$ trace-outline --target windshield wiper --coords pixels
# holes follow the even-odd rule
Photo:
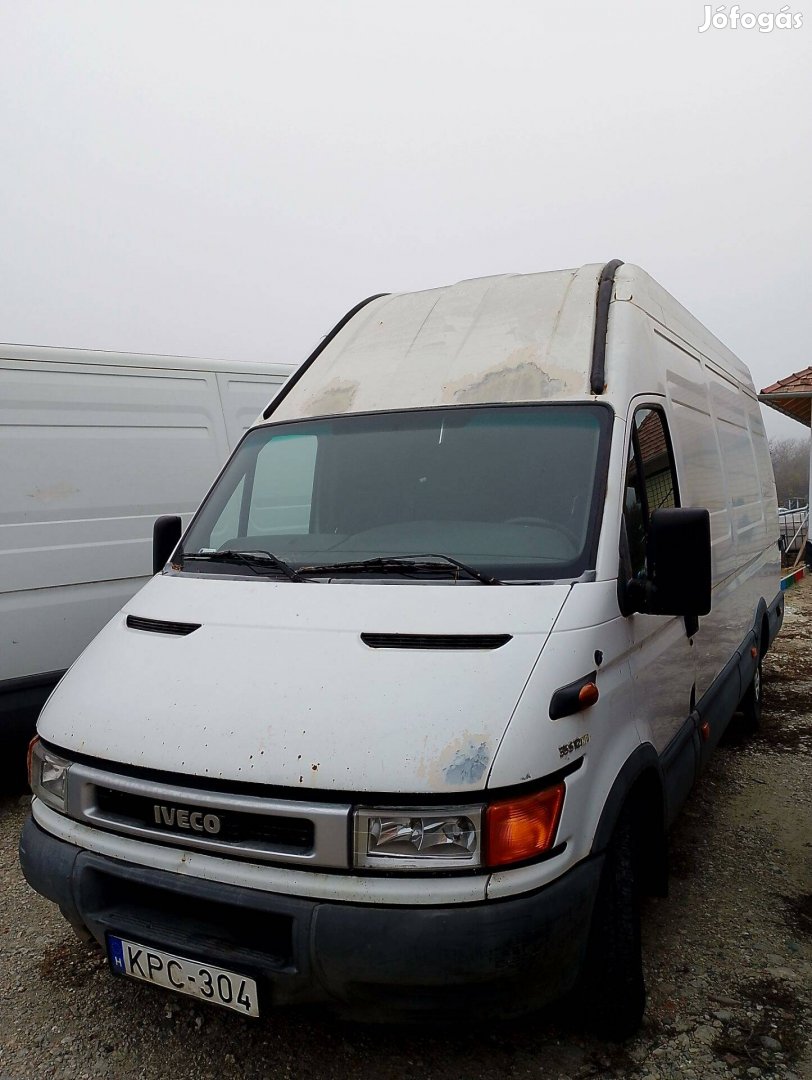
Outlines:
[[[406,575],[420,575],[442,573],[452,573],[456,579],[460,572],[487,585],[499,585],[503,582],[447,555],[430,553],[418,555],[396,555],[377,557],[359,561],[340,562],[300,567],[297,573],[311,575],[345,573],[396,573]]]
[[[191,561],[231,562],[246,565],[257,575],[264,576],[262,570],[258,569],[259,565],[278,570],[292,581],[300,581],[304,580],[297,571],[282,559],[270,552],[263,550],[247,550],[226,549],[218,551],[184,554],[182,562]]]

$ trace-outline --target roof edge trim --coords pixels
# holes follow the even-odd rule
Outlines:
[[[348,311],[343,317],[321,341],[308,357],[283,385],[280,391],[263,411],[262,416],[264,420],[269,419],[273,412],[279,404],[287,395],[322,352],[361,309],[374,300],[387,296],[386,292],[367,297]]]

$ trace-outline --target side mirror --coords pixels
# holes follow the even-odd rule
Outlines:
[[[711,553],[710,516],[706,509],[677,508],[657,510],[651,515],[647,546],[648,582],[645,613],[680,616],[696,616],[709,614],[711,607],[712,572]]]
[[[164,567],[178,543],[182,533],[182,524],[180,516],[174,515],[165,515],[156,519],[153,528],[153,574],[159,573]]]

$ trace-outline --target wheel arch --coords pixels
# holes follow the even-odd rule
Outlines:
[[[620,769],[603,807],[592,845],[591,854],[600,854],[608,847],[624,807],[631,806],[635,855],[641,891],[650,895],[664,896],[667,892],[668,872],[666,833],[666,796],[661,764],[655,749],[649,742],[637,747]]]

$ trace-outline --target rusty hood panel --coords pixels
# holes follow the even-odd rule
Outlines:
[[[167,578],[154,578],[98,635],[54,692],[39,721],[40,734],[60,747],[109,761],[177,773],[303,789],[451,793],[484,789],[501,740],[529,676],[569,590],[567,584],[494,588],[475,585],[423,586],[411,584],[307,584]],[[427,634],[512,635],[500,648],[467,650],[371,648],[361,640],[361,632]],[[201,624],[183,637],[126,627],[127,612],[145,618]],[[525,762],[515,762],[518,780]]]

